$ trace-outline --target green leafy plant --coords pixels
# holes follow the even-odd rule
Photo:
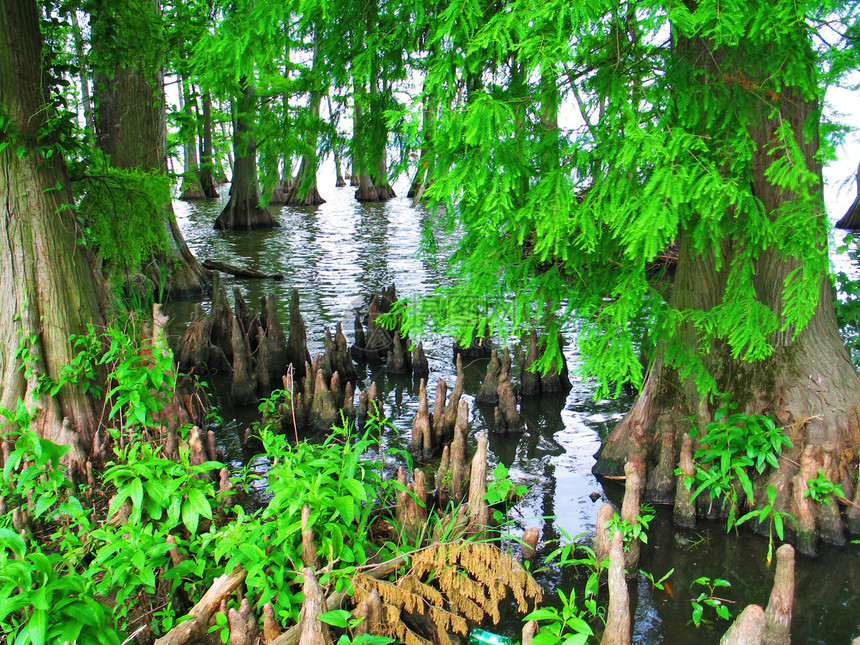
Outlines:
[[[317,554],[323,565],[337,563],[337,566],[324,566],[320,581],[341,590],[348,588],[350,575],[357,566],[365,563],[370,549],[377,550],[370,542],[369,528],[372,515],[391,485],[382,478],[381,465],[368,458],[366,453],[377,444],[371,423],[358,438],[349,424],[334,429],[322,444],[301,443],[292,445],[284,435],[277,435],[266,427],[259,428],[259,436],[271,465],[266,477],[271,496],[263,509],[249,515],[240,507],[235,507],[236,519],[214,536],[205,536],[205,540],[213,540],[216,559],[226,559],[228,568],[240,563],[249,571],[245,585],[259,595],[259,603],[272,602],[281,618],[295,617],[301,596],[300,586],[296,584],[301,568],[301,514],[303,505],[309,506]],[[383,550],[381,557],[391,555]]]
[[[737,522],[738,526],[750,519],[754,519],[762,524],[769,523],[772,529],[768,532],[769,538],[767,560],[768,566],[772,560],[773,550],[773,533],[775,532],[780,541],[784,539],[784,527],[786,518],[795,521],[793,516],[786,512],[781,512],[775,509],[776,491],[772,485],[768,485],[766,491],[767,498],[768,502],[759,509],[755,509],[742,516]]]
[[[173,365],[173,355],[168,349],[151,346],[147,352],[132,335],[113,327],[109,327],[105,334],[109,346],[100,360],[101,364],[111,364],[109,397],[112,403],[109,413],[111,420],[119,415],[119,421],[126,426],[138,425],[156,427],[155,417],[163,408],[169,395],[176,386],[176,372]]]
[[[729,620],[730,616],[730,612],[727,604],[733,601],[715,596],[716,589],[722,587],[730,587],[731,583],[726,580],[718,578],[711,578],[703,576],[698,578],[690,584],[691,588],[697,585],[706,587],[695,598],[691,599],[692,612],[691,619],[693,623],[697,628],[709,622],[704,615],[705,609],[708,607],[712,608],[718,617],[725,620]]]
[[[640,507],[642,514],[636,517],[633,521],[621,519],[619,513],[614,513],[612,517],[607,524],[607,530],[611,536],[616,530],[621,531],[625,547],[625,550],[629,550],[629,546],[632,541],[638,540],[645,544],[648,542],[647,532],[650,522],[655,517],[654,513],[654,509],[646,504],[642,504]]]
[[[803,495],[810,498],[819,503],[827,503],[833,495],[845,499],[845,494],[840,485],[833,483],[819,467],[817,477],[807,481],[808,489]]]
[[[639,572],[649,580],[653,587],[661,591],[666,589],[666,585],[664,584],[669,577],[674,573],[675,569],[671,568],[668,572],[661,577],[655,581],[654,575],[641,569]]]
[[[81,642],[117,645],[121,639],[114,628],[111,608],[93,599],[88,578],[68,566],[61,554],[29,549],[25,539],[8,528],[0,528],[0,628],[4,634],[15,637],[15,645],[38,645],[67,642]]]
[[[484,496],[485,501],[491,506],[510,503],[512,499],[520,498],[528,492],[528,487],[523,484],[517,485],[513,483],[509,477],[509,472],[507,467],[503,463],[499,463],[493,470],[493,479],[487,483],[487,491]],[[499,510],[494,510],[494,517],[497,522],[502,523],[505,519],[505,514]]]
[[[570,567],[584,570],[587,576],[583,594],[583,603],[587,611],[594,616],[602,616],[603,608],[598,605],[597,599],[600,583],[601,563],[597,562],[594,551],[589,547],[577,543],[580,538],[586,537],[585,533],[572,539],[563,529],[559,529],[563,539],[561,544],[548,554],[545,560],[546,566],[555,563],[562,568]]]
[[[337,641],[337,645],[387,645],[394,642],[394,639],[384,636],[368,634],[363,634],[353,635],[352,632],[364,619],[363,617],[357,618],[352,617],[351,611],[337,609],[322,613],[318,617],[319,620],[334,627],[341,629],[348,630],[349,634],[342,634]]]
[[[554,607],[542,607],[526,615],[523,620],[548,621],[541,625],[540,633],[535,636],[532,641],[533,645],[555,645],[561,643],[565,645],[583,645],[594,633],[586,619],[587,611],[577,608],[574,590],[568,595],[559,589],[558,593],[562,605],[561,610]]]
[[[18,505],[31,499],[34,517],[47,519],[59,512],[73,512],[81,508],[80,503],[75,497],[67,494],[71,489],[71,484],[65,476],[65,470],[60,463],[60,458],[69,451],[69,446],[60,446],[48,440],[40,438],[35,432],[25,431],[17,434],[14,447],[4,465],[2,487],[10,505]],[[8,433],[6,438],[11,437],[13,433]]]
[[[164,515],[171,526],[176,526],[181,521],[190,533],[196,533],[200,518],[213,519],[212,502],[216,496],[211,481],[201,475],[222,469],[223,464],[212,461],[197,465],[190,464],[190,450],[186,444],[179,447],[179,461],[174,461],[161,456],[161,449],[149,443],[135,442],[120,451],[120,461],[109,465],[103,474],[103,480],[114,485],[118,491],[111,502],[109,512],[113,513],[119,510],[127,499],[133,504],[128,523],[140,523],[144,509],[149,519],[161,520]]]
[[[706,425],[700,448],[694,453],[695,476],[685,478],[684,485],[690,490],[695,483],[694,499],[706,490],[712,500],[721,500],[728,505],[727,531],[735,525],[738,496],[738,490],[735,484],[739,484],[751,504],[755,504],[755,496],[748,469],[752,469],[761,475],[768,466],[779,468],[778,458],[784,448],[792,445],[790,440],[771,418],[763,415],[751,415],[731,412],[737,405],[729,403],[718,409],[714,416],[714,421]],[[693,427],[690,435],[695,436],[697,430]],[[678,469],[676,475],[684,474]]]
[[[221,611],[214,613],[215,623],[208,628],[207,633],[212,633],[217,632],[221,643],[225,644],[229,642],[230,630],[228,616]]]

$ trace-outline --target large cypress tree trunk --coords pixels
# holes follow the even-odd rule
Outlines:
[[[118,61],[113,49],[94,53],[102,62],[110,60],[111,72],[97,76],[96,93],[98,99],[96,144],[109,156],[111,165],[118,169],[167,172],[165,107],[161,61],[152,53],[129,49]],[[153,283],[153,290],[162,291],[165,286],[171,297],[201,293],[208,286],[209,274],[191,254],[177,225],[172,205],[168,202],[160,213],[152,214],[163,222],[169,243],[169,250],[153,249],[152,259],[144,271]],[[154,17],[160,12],[157,0],[135,0],[118,9],[104,0],[98,0],[93,13],[94,46],[108,46],[117,39],[132,38],[132,34],[117,33],[115,28],[128,22],[114,19],[116,10]]]
[[[28,428],[53,441],[74,446],[67,457],[73,467],[83,465],[99,420],[93,402],[78,383],[65,384],[54,398],[41,397],[34,389],[41,374],[59,380],[61,366],[69,365],[74,354],[69,335],[86,333],[88,323],[98,327],[104,322],[101,307],[103,289],[75,235],[76,225],[65,161],[53,146],[54,139],[47,129],[48,118],[52,116],[41,64],[43,49],[35,0],[0,0],[0,102],[9,121],[0,131],[0,142],[10,144],[0,148],[0,267],[0,410],[14,410],[21,399],[35,416]],[[63,429],[63,418],[69,419],[71,432]],[[19,349],[26,347],[27,365]],[[49,157],[43,153],[49,149],[56,153]]]
[[[214,227],[219,230],[246,230],[277,227],[278,223],[261,203],[257,178],[256,153],[252,122],[255,109],[255,98],[253,85],[245,79],[241,94],[236,103],[233,174],[229,201],[215,222]]]
[[[772,415],[791,438],[794,448],[783,452],[778,469],[766,469],[761,477],[750,471],[756,489],[755,507],[768,503],[764,490],[769,483],[776,487],[776,510],[800,517],[810,509],[803,509],[803,477],[797,477],[802,462],[818,468],[847,492],[856,473],[860,440],[860,380],[840,337],[833,307],[834,294],[824,271],[819,272],[819,298],[810,322],[795,336],[792,328],[775,331],[769,339],[774,351],[764,360],[749,363],[734,355],[726,342],[713,341],[706,352],[700,330],[690,322],[679,326],[676,347],[689,347],[714,379],[716,391],[729,393],[741,412]],[[774,50],[807,62],[808,82],[801,87],[779,82],[780,93],[766,91],[766,75],[756,78],[757,64],[748,62],[773,58],[774,52],[717,51],[703,38],[678,38],[677,55],[704,68],[703,78],[737,96],[749,96],[750,87],[768,100],[758,103],[758,119],[746,128],[753,150],[749,173],[753,193],[772,222],[780,218],[780,209],[799,196],[770,182],[764,172],[783,152],[776,147],[778,129],[788,122],[807,168],[821,177],[818,134],[809,135],[809,124],[818,119],[818,105],[809,88],[814,86],[814,66],[802,19],[784,42],[774,45]],[[648,467],[647,495],[651,500],[671,502],[675,495],[675,473],[683,435],[695,424],[701,438],[718,405],[702,396],[694,383],[672,366],[672,351],[667,345],[659,349],[632,409],[603,442],[594,471],[600,475],[620,475],[627,460],[639,457]],[[746,253],[741,242],[726,238],[720,249],[697,253],[691,226],[680,232],[678,262],[669,303],[672,310],[712,312],[723,303],[732,286],[727,281],[733,261]],[[757,299],[779,316],[785,316],[784,287],[786,279],[794,269],[803,270],[798,260],[782,255],[771,245],[756,256],[752,276]],[[812,551],[817,537],[836,544],[844,542],[843,526],[834,504],[810,504],[815,526],[800,527],[794,537],[804,550]],[[818,212],[821,253],[825,253],[824,212],[819,200]],[[726,133],[708,130],[716,146]],[[785,523],[789,535],[795,526]],[[768,531],[767,523],[757,529]]]

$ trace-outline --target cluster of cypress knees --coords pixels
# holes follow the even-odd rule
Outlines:
[[[421,341],[410,348],[411,340],[398,329],[388,330],[379,323],[379,317],[390,311],[397,299],[394,285],[371,297],[365,316],[354,313],[354,343],[350,346],[339,322],[333,332],[326,330],[324,352],[311,358],[297,289],[292,290],[287,335],[279,319],[275,297],[263,296],[259,313],[251,308],[237,287],[233,288],[234,304],[232,308],[225,288],[216,277],[211,309],[207,314],[198,304],[176,350],[181,371],[217,371],[229,375],[231,402],[237,406],[250,406],[275,392],[275,406],[268,421],[279,422],[284,430],[313,429],[325,431],[345,417],[362,425],[370,413],[385,414],[383,397],[374,380],[364,387],[355,366],[384,360],[386,374],[409,375],[419,380],[419,406],[409,450],[417,457],[428,460],[439,456],[443,446],[453,441],[464,388],[463,360],[489,359],[483,384],[475,399],[477,405],[494,406],[492,431],[502,433],[525,431],[525,424],[517,406],[517,393],[511,378],[512,358],[507,346],[500,353],[486,337],[476,337],[468,347],[454,346],[458,377],[449,395],[447,382],[440,377],[437,382],[434,411],[430,412],[427,390],[430,368]],[[520,381],[519,395],[529,397],[566,392],[571,388],[566,366],[542,376],[531,369],[545,349],[533,331],[524,350],[519,348]],[[356,387],[362,388],[356,405]]]

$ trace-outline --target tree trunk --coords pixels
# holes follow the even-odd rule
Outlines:
[[[72,10],[71,15],[73,30],[73,35],[79,70],[79,80],[81,87],[82,106],[84,114],[86,132],[91,136],[95,136],[95,131],[93,115],[93,108],[90,96],[90,90],[84,46],[83,38],[77,15],[77,10]]]
[[[307,206],[324,204],[325,200],[320,195],[317,188],[316,174],[318,165],[317,144],[317,132],[322,94],[312,92],[310,97],[313,125],[307,135],[306,150],[303,154],[299,172],[288,195],[287,203],[291,205]]]
[[[846,213],[836,224],[836,228],[855,230],[860,229],[860,167],[859,165],[856,176],[857,190],[857,195]]]
[[[214,227],[219,230],[248,230],[260,228],[270,228],[280,226],[266,208],[262,207],[257,180],[256,150],[253,134],[253,117],[255,109],[254,86],[246,79],[242,82],[243,88],[242,93],[236,102],[233,174],[229,201],[215,222]]]
[[[793,441],[793,448],[783,451],[778,470],[767,469],[761,477],[750,471],[756,491],[755,507],[768,502],[763,488],[770,483],[776,488],[776,511],[796,513],[792,505],[793,478],[799,470],[802,455],[815,460],[828,477],[846,490],[856,469],[860,434],[860,380],[840,337],[833,307],[834,293],[822,270],[819,277],[819,297],[810,321],[795,337],[793,328],[776,330],[768,339],[774,351],[766,358],[752,363],[735,356],[725,340],[714,340],[706,351],[699,329],[689,322],[680,324],[673,347],[688,347],[714,380],[713,391],[729,393],[741,412],[771,415]],[[627,460],[639,457],[649,466],[646,497],[653,501],[673,501],[675,493],[675,472],[683,434],[691,429],[690,417],[702,436],[716,409],[692,382],[673,367],[671,350],[665,344],[658,352],[632,409],[607,437],[598,454],[594,472],[599,475],[620,475]],[[781,92],[758,104],[760,119],[747,127],[748,140],[753,150],[749,173],[753,193],[772,222],[777,222],[781,208],[800,196],[770,183],[764,172],[782,152],[775,146],[777,127],[789,123],[806,166],[821,178],[817,130],[808,137],[809,125],[818,115],[817,101],[792,83],[781,83]],[[727,238],[719,249],[696,252],[691,226],[680,233],[678,262],[669,303],[671,310],[710,312],[724,303],[732,287],[727,281],[733,261],[744,256],[743,242]],[[765,81],[754,78],[755,64],[739,70],[740,61],[766,60],[768,52],[719,51],[704,39],[678,37],[678,53],[686,62],[710,61],[704,75],[719,78],[709,86],[746,96],[749,88]],[[750,276],[758,300],[782,319],[786,312],[782,294],[787,276],[796,269],[803,270],[800,260],[783,255],[772,245],[755,256]],[[815,503],[815,536],[836,544],[843,541],[841,522],[828,511],[833,505]],[[786,35],[780,51],[792,53],[797,61],[811,58],[802,20],[796,32]],[[811,198],[820,201],[821,181],[812,190]],[[718,142],[725,133],[711,130],[707,133]],[[823,206],[819,206],[817,217],[823,222]],[[768,532],[766,523],[755,528]],[[790,523],[785,523],[789,533],[795,531]],[[812,61],[804,69],[814,70]]]
[[[215,166],[213,158],[212,129],[211,104],[211,95],[208,90],[204,92],[202,99],[202,136],[200,140],[200,157],[201,163],[199,176],[201,187],[206,198],[217,198],[218,196],[216,181],[214,175]]]
[[[336,170],[336,187],[346,187],[346,182],[342,174],[341,153],[341,146],[337,131],[337,127],[339,119],[339,113],[333,112],[331,97],[326,93],[330,122],[331,120],[331,147]]]
[[[421,200],[426,190],[430,186],[434,159],[432,147],[432,138],[435,130],[437,101],[435,97],[428,96],[425,101],[422,117],[421,146],[416,171],[406,197],[413,199],[417,202]],[[434,52],[431,48],[429,56],[433,58]],[[427,88],[425,83],[424,90],[426,95]]]
[[[130,48],[131,58],[116,53],[115,49],[93,53],[113,65],[113,74],[100,74],[95,85],[98,99],[96,143],[109,158],[111,166],[118,169],[167,172],[165,105],[163,89],[163,75],[160,59],[154,61],[152,52],[143,52]],[[144,270],[155,290],[163,291],[164,286],[172,297],[202,293],[208,285],[209,275],[190,252],[178,227],[171,204],[167,203],[160,213],[153,213],[153,217],[161,218],[167,233],[170,250],[153,249],[152,260]],[[123,23],[115,19],[115,9],[104,0],[95,3],[91,17],[94,33],[93,46],[108,47],[111,40],[101,32],[106,31],[121,41],[133,36],[129,33],[116,32],[116,26]],[[157,0],[134,0],[132,4],[126,4],[119,10],[154,17],[159,11]]]
[[[353,165],[352,180],[357,187],[355,194],[355,199],[360,202],[373,202],[380,201],[378,194],[370,175],[367,148],[368,131],[367,120],[362,103],[364,99],[364,91],[357,86],[355,95],[354,116],[354,127],[352,151]]]
[[[99,416],[93,403],[80,384],[68,383],[52,398],[43,397],[35,390],[40,374],[59,380],[61,367],[71,364],[74,352],[69,335],[86,333],[88,325],[103,325],[103,288],[77,238],[72,196],[63,154],[58,154],[48,128],[48,119],[54,117],[41,65],[43,49],[36,3],[31,0],[0,0],[0,101],[10,122],[0,135],[0,140],[11,144],[0,149],[0,230],[0,305],[0,418],[23,401],[35,417],[28,428],[57,443],[77,445],[68,455],[78,459],[89,453]],[[72,433],[63,430],[63,419],[68,418]],[[85,465],[78,461],[69,465],[73,468]],[[55,153],[48,158],[43,154],[47,149]],[[27,354],[17,351],[24,346]]]
[[[180,200],[197,200],[206,198],[199,179],[199,163],[197,154],[196,99],[192,92],[187,78],[180,76],[180,91],[179,96],[182,109],[188,122],[183,130],[185,140],[183,144],[184,154],[184,171],[182,177],[181,195]]]

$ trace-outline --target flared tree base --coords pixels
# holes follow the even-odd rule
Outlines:
[[[217,230],[248,230],[279,227],[280,225],[266,208],[248,203],[247,201],[239,200],[233,194],[222,212],[216,220],[213,227]]]
[[[860,229],[860,195],[854,201],[846,213],[835,225],[836,228],[851,230],[856,230]]]

